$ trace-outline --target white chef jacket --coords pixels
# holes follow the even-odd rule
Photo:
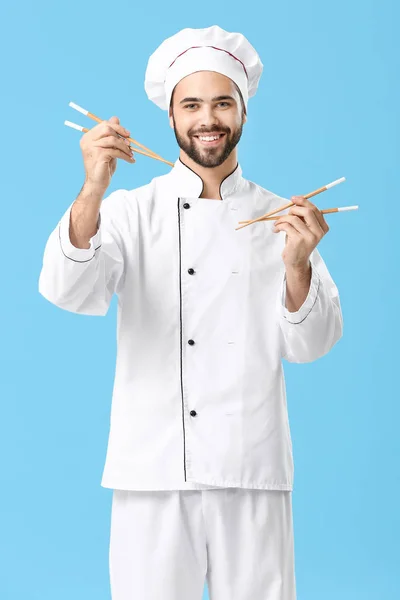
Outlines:
[[[106,316],[114,292],[118,298],[117,327],[117,354],[107,453],[101,486],[130,490],[160,490],[232,487],[292,491],[294,468],[282,359],[298,363],[313,361],[326,354],[342,336],[342,316],[338,291],[317,249],[311,254],[312,276],[308,297],[297,312],[291,313],[285,307],[285,268],[281,255],[285,245],[285,232],[274,234],[272,222],[263,222],[235,231],[240,220],[255,218],[288,201],[244,178],[240,164],[220,185],[221,201],[202,198],[203,180],[178,158],[170,172],[135,190],[116,190],[102,201],[97,233],[90,239],[90,249],[75,248],[68,237],[71,204],[46,242],[38,289],[46,299],[65,310],[88,315]]]

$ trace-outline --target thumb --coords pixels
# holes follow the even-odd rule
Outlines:
[[[114,116],[112,116],[109,120],[109,122],[116,124],[120,124],[120,121],[118,117]]]

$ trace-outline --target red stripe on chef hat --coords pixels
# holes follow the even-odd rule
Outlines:
[[[177,59],[189,50],[193,48],[210,47],[220,51],[224,51],[241,64],[243,68],[247,78],[248,80],[248,76],[247,71],[243,62],[238,58],[232,54],[228,51],[214,46],[193,46],[189,48],[188,48],[177,56],[174,60],[169,66],[168,68],[169,68],[174,64]]]

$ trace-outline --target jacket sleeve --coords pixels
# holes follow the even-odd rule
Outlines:
[[[343,332],[343,321],[338,290],[319,252],[315,248],[310,257],[312,273],[309,292],[302,306],[295,312],[290,312],[286,307],[286,271],[284,274],[277,300],[277,308],[282,337],[282,355],[288,362],[299,363],[312,362],[328,353],[331,349],[342,336]]]
[[[63,309],[80,314],[104,316],[108,311],[112,296],[123,285],[124,275],[124,263],[121,230],[117,222],[121,220],[121,206],[125,199],[126,190],[117,190],[102,201],[97,231],[90,241],[90,248],[86,249],[77,248],[71,243],[69,231],[71,204],[48,239],[44,251],[42,267],[39,278],[39,292],[50,302]]]

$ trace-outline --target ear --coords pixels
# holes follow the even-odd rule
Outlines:
[[[170,126],[173,130],[174,127],[173,122],[172,112],[172,109],[170,106],[169,111],[169,122]]]

